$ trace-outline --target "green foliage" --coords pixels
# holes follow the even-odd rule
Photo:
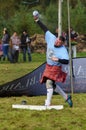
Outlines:
[[[50,0],[41,0],[40,3],[42,10],[45,11],[45,9],[49,6],[50,2]]]
[[[83,4],[82,4],[80,0],[78,0],[78,5],[77,3],[76,8],[72,9],[70,9],[71,11],[70,15],[71,13],[71,23],[72,27],[76,29],[79,33],[83,33],[81,32],[86,33],[86,28],[85,30],[86,26],[86,21],[85,23],[86,19],[86,9]]]
[[[58,25],[58,14],[57,5],[53,4],[51,4],[47,7],[46,11],[46,15],[45,13],[47,20],[47,24],[50,30],[54,32],[55,32],[55,30]]]
[[[66,31],[68,27],[68,16],[67,3],[66,1],[63,2],[62,11],[62,27],[63,31]]]
[[[11,33],[16,30],[19,34],[25,29],[27,30],[29,34],[34,34],[35,33],[37,29],[36,30],[37,26],[38,25],[34,24],[34,21],[32,15],[32,10],[28,10],[28,7],[20,5],[19,11],[18,9],[15,13],[16,14],[12,16],[14,17],[11,17],[10,21],[9,19],[9,25],[8,25],[11,29]],[[38,28],[38,32],[40,33],[40,28]]]
[[[12,25],[12,31],[15,30],[19,31],[17,32],[22,32],[22,30],[27,29],[29,25],[29,23],[28,23],[30,18],[28,16],[29,12],[28,14],[28,9],[24,6],[25,7],[21,6],[20,5],[20,9],[18,11],[17,10],[15,14],[11,19],[9,23],[12,23],[11,27]]]
[[[2,36],[2,31],[5,26],[6,28],[6,24],[7,24],[4,19],[2,15],[0,18],[0,39]]]
[[[5,27],[7,27],[11,34],[15,29],[20,34],[23,29],[27,29],[30,34],[31,35],[35,33],[44,33],[41,30],[34,22],[32,15],[33,10],[38,10],[44,17],[42,19],[44,23],[46,23],[51,31],[54,32],[56,27],[58,26],[58,0],[44,0],[40,1],[40,4],[27,5],[22,3],[22,0],[1,0],[0,3],[0,37],[2,37],[2,29]],[[71,22],[71,26],[76,30],[81,33],[86,33],[86,14],[86,1],[82,0],[76,0],[76,3],[74,0],[70,0],[70,10]],[[64,0],[62,4],[62,27],[64,31],[66,30],[68,25],[67,23],[68,19],[67,6],[67,0]],[[33,2],[34,0],[33,1],[29,0],[24,0],[28,2]]]

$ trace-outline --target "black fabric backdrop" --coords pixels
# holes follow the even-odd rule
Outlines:
[[[46,89],[45,84],[40,84],[40,82],[39,81],[45,67],[45,64],[47,63],[45,63],[43,64],[33,71],[22,77],[20,77],[20,78],[13,81],[12,81],[0,86],[0,95],[1,97],[12,96],[23,96],[21,95],[33,96],[46,95]],[[85,93],[86,91],[86,58],[76,58],[74,59],[73,60],[73,71],[74,75],[73,79],[74,93]],[[70,69],[69,65],[63,65],[63,70],[67,72],[68,73],[66,81],[63,85],[63,83],[58,83],[65,92],[69,93],[71,92],[70,81]]]

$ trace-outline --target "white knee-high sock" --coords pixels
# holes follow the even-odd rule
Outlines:
[[[47,105],[47,106],[51,104],[51,101],[53,93],[53,88],[49,88],[51,89],[47,89],[47,99],[45,101],[45,105]]]
[[[61,89],[59,85],[56,85],[56,88],[54,90],[55,92],[60,94],[66,101],[67,99],[67,94]]]

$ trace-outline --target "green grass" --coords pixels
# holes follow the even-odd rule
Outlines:
[[[27,104],[34,105],[32,104],[39,105],[43,105],[45,100],[46,96],[26,97],[28,96],[14,97],[8,97],[0,98],[0,130],[86,130],[86,95],[85,93],[83,94],[73,94],[73,100],[74,106],[73,108],[69,108],[68,104],[64,102],[63,98],[59,95],[53,95],[52,102],[52,104],[59,105],[64,105],[64,109],[58,111],[53,109],[51,110],[42,111],[20,110],[16,109],[12,109],[12,104],[20,104],[22,100],[26,100],[27,102]],[[2,84],[10,81],[20,77],[30,72],[36,68],[44,62],[45,62],[45,55],[43,54],[32,54],[32,58],[33,58],[32,62],[28,63],[30,62],[23,63],[20,56],[20,63],[12,64],[6,61],[5,62],[1,62],[0,67],[0,84]],[[82,57],[82,55],[79,56]]]
[[[79,52],[81,53],[77,53],[77,57],[86,57],[86,52]]]
[[[86,130],[86,94],[74,94],[73,100],[74,102],[74,106],[73,108],[69,108],[69,107],[64,101],[60,95],[54,95],[52,100],[52,104],[59,105],[57,104],[62,104],[64,105],[64,109],[62,110],[53,110],[55,109],[43,111],[28,110],[24,110],[12,109],[12,104],[20,104],[22,100],[26,100],[28,104],[42,105],[44,103],[45,97],[45,96],[28,97],[24,96],[20,97],[0,98],[0,130]]]
[[[8,82],[21,77],[22,76],[32,71],[38,67],[45,62],[46,58],[45,59],[45,54],[34,53],[36,54],[32,54],[32,62],[27,62],[29,61],[25,62],[22,62],[22,58],[20,54],[19,63],[14,63],[16,64],[10,63],[6,60],[7,61],[1,61],[0,68],[0,85],[1,85]]]

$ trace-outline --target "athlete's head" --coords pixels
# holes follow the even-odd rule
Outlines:
[[[62,36],[61,35],[58,39],[57,37],[54,45],[55,47],[59,47],[63,45],[65,41],[65,38]]]

